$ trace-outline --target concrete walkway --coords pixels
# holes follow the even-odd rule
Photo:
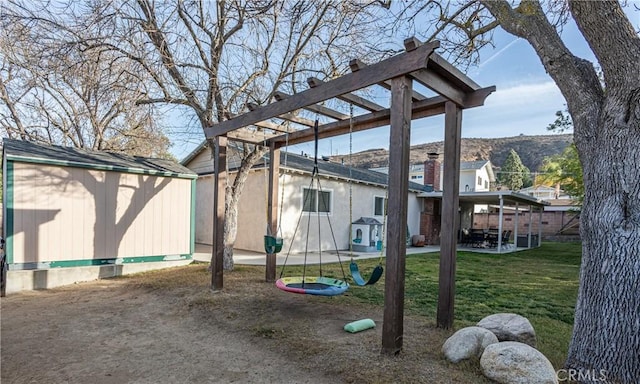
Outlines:
[[[320,256],[322,256],[322,263],[349,262],[351,257],[348,250],[339,252],[339,259],[337,253],[334,251],[323,252],[322,255],[316,252],[307,254],[307,259],[306,264],[319,264],[320,260]],[[237,249],[234,249],[234,263],[241,265],[265,265],[266,259],[265,254],[261,253]],[[212,247],[209,245],[197,243],[194,255],[194,260],[204,262],[210,262],[211,258]],[[424,247],[407,247],[406,254],[431,253],[439,251],[439,246],[426,246]],[[301,265],[305,264],[305,254],[291,253],[286,261],[286,265]],[[365,253],[361,252],[353,252],[353,259],[367,259],[380,257],[380,252]],[[277,265],[284,265],[287,255],[284,250],[277,255]]]

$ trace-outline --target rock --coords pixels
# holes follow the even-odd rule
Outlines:
[[[489,330],[479,327],[467,327],[459,330],[447,339],[442,348],[442,351],[449,362],[457,363],[463,360],[472,358],[476,359],[480,357],[487,346],[491,344],[498,343],[497,337]]]
[[[476,324],[477,326],[487,329],[494,333],[497,337],[499,341],[515,341],[527,344],[535,348],[536,344],[536,334],[531,324],[527,318],[513,313],[498,313],[486,317]]]
[[[547,358],[540,352],[529,345],[518,342],[507,341],[489,345],[485,349],[480,360],[481,370],[486,377],[499,383],[508,384],[527,384],[531,383],[542,384],[547,384],[558,383],[558,379],[554,368]]]

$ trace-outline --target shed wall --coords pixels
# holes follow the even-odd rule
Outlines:
[[[191,180],[165,177],[15,162],[13,166],[13,232],[11,262],[15,264],[24,264],[25,268],[40,268],[48,266],[73,266],[102,264],[108,260],[133,257],[147,257],[191,254]]]

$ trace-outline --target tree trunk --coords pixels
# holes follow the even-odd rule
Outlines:
[[[237,234],[238,207],[238,203],[240,196],[234,196],[231,192],[233,188],[227,186],[226,193],[224,239],[224,252],[223,269],[229,271],[233,270],[234,266],[233,255],[233,249]],[[241,194],[243,188],[240,188],[238,194]]]
[[[583,131],[577,130],[575,135],[583,166],[585,189],[585,197],[581,215],[581,234],[583,246],[583,256],[580,274],[580,284],[575,316],[574,329],[566,365],[577,372],[579,382],[594,382],[605,377],[610,382],[635,383],[640,381],[640,331],[640,246],[640,145],[631,143],[640,143],[640,107],[638,103],[639,90],[617,92],[611,88],[601,110],[601,116],[598,121],[585,123],[597,127],[596,134],[587,137]],[[637,101],[628,104],[615,101],[621,93],[625,94],[624,99]]]
[[[224,257],[223,266],[224,270],[233,270],[234,266],[233,257],[233,250],[237,235],[238,211],[238,206],[249,172],[259,159],[266,154],[267,148],[256,146],[251,150],[245,149],[245,154],[242,159],[240,168],[238,170],[232,183],[226,188],[225,205],[224,252]]]
[[[605,84],[603,89],[591,63],[572,55],[546,17],[539,2],[523,1],[514,10],[507,1],[483,0],[484,4],[508,32],[528,40],[565,97],[574,125],[574,138],[582,166],[585,193],[581,215],[581,234],[583,245],[580,281],[573,333],[566,365],[574,374],[569,377],[581,382],[609,382],[640,383],[640,291],[640,144],[640,39],[619,4],[614,1],[568,1],[571,14],[601,66]]]

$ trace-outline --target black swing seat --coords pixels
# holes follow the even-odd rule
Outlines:
[[[380,279],[383,273],[383,267],[380,265],[376,266],[368,280],[364,280],[362,276],[356,263],[353,260],[350,264],[350,270],[354,283],[359,286],[373,285]]]

